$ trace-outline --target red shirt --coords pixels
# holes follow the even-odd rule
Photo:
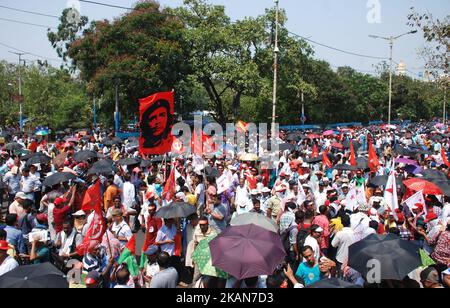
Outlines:
[[[252,190],[256,189],[257,185],[257,177],[253,176],[247,176],[247,179],[246,177],[248,184],[249,188]]]
[[[149,216],[147,220],[146,229],[147,229],[146,236],[146,240],[148,244],[148,247],[154,244],[156,239],[158,230],[162,227],[162,218],[152,217]]]
[[[55,206],[53,213],[54,227],[57,234],[63,230],[63,222],[67,220],[69,212],[70,212],[70,208],[69,206],[57,207]]]

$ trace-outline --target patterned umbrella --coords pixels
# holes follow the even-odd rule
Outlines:
[[[229,274],[217,268],[212,265],[211,254],[209,243],[212,240],[217,236],[214,235],[200,241],[193,254],[192,257],[193,260],[198,267],[200,273],[203,275],[227,279]]]

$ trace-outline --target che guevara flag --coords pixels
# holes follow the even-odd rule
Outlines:
[[[351,140],[350,143],[350,151],[351,149],[350,162],[351,166],[357,166],[356,157],[354,147],[353,140]]]
[[[139,100],[140,104],[140,129],[141,133],[139,141],[139,150],[142,155],[160,155],[165,154],[171,151],[173,141],[172,128],[174,120],[174,92],[161,92]]]
[[[441,154],[444,164],[448,167],[450,167],[450,162],[448,160],[447,155],[444,149],[444,147],[441,147]]]

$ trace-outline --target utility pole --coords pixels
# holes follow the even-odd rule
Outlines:
[[[276,138],[275,133],[276,119],[276,115],[277,93],[277,88],[278,66],[278,55],[279,51],[278,42],[278,35],[279,13],[279,0],[275,0],[276,8],[275,30],[275,36],[274,57],[274,65],[273,69],[274,69],[273,91],[273,102],[272,123],[272,138]]]
[[[115,131],[116,137],[119,130],[119,103],[118,92],[119,82],[116,78],[115,87],[115,115],[114,113],[115,119]]]
[[[305,120],[304,105],[304,93],[302,89],[301,94],[302,110],[302,117],[301,119],[303,127],[305,124]]]
[[[417,33],[417,29],[409,32],[397,36],[396,37],[392,36],[388,37],[382,37],[374,35],[369,35],[369,37],[374,38],[378,38],[386,40],[389,42],[390,50],[390,55],[389,59],[390,63],[389,72],[389,96],[388,117],[388,122],[389,126],[391,123],[392,103],[392,83],[393,67],[392,69],[393,63],[393,49],[394,41],[401,37],[409,34],[413,34]]]
[[[94,131],[95,131],[97,127],[97,123],[96,106],[96,100],[94,95],[93,100],[93,125]]]
[[[10,51],[8,52],[17,55],[18,55],[19,59],[19,68],[18,66],[19,72],[18,82],[19,86],[19,120],[20,130],[22,133],[23,129],[23,109],[22,104],[23,100],[22,93],[21,74],[21,65],[22,61],[21,57],[28,53],[21,53]]]

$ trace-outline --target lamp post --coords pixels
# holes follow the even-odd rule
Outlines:
[[[388,119],[388,123],[390,126],[391,122],[392,101],[392,76],[393,56],[393,49],[394,41],[401,37],[406,35],[411,34],[417,33],[417,29],[409,32],[396,36],[384,37],[373,35],[369,35],[369,37],[377,39],[383,39],[388,41],[389,42],[390,50],[390,55],[389,59],[390,63],[389,74],[389,98]]]
[[[11,53],[17,55],[18,55],[19,59],[19,68],[18,66],[19,72],[18,82],[19,86],[19,120],[20,130],[22,133],[23,129],[23,119],[22,100],[23,102],[22,93],[21,74],[21,67],[22,59],[21,57],[28,53],[21,53],[9,51],[9,53]]]
[[[277,93],[277,88],[278,66],[278,55],[279,51],[278,42],[278,34],[279,12],[279,0],[275,0],[276,8],[275,32],[275,36],[274,57],[274,68],[273,66],[274,72],[273,88],[272,117],[272,138],[275,138],[276,115]]]

